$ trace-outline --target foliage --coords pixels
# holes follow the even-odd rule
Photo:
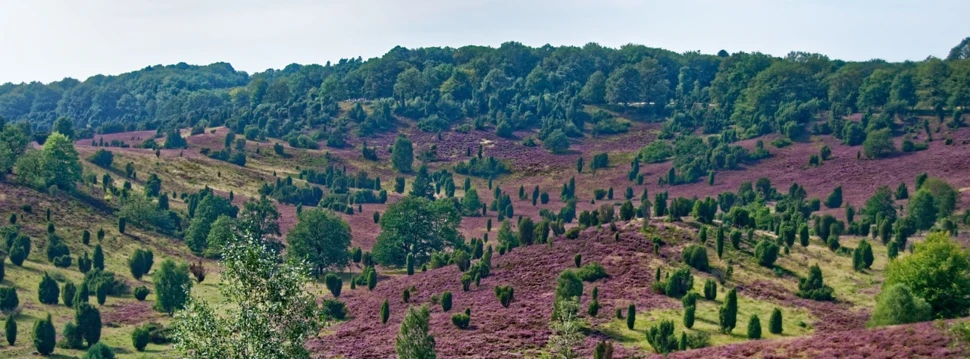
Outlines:
[[[39,284],[38,291],[38,299],[40,303],[51,305],[57,305],[60,294],[60,289],[55,281],[45,272],[43,277]]]
[[[678,348],[678,341],[677,337],[674,333],[674,325],[673,321],[663,320],[658,324],[647,329],[646,337],[648,342],[657,354],[667,354],[677,350]]]
[[[562,300],[558,300],[553,303],[554,307],[553,313],[559,313],[550,322],[549,327],[551,332],[547,344],[547,349],[559,358],[576,358],[575,349],[582,343],[584,335],[582,333],[582,321],[578,318],[579,310],[579,304],[576,298],[570,297]]]
[[[884,285],[883,290],[877,298],[876,306],[872,312],[870,320],[867,322],[867,326],[872,327],[891,325],[905,324],[926,321],[932,319],[933,315],[931,306],[922,298],[913,294],[911,290],[904,284],[900,283],[889,285]]]
[[[763,238],[755,247],[755,257],[757,258],[760,265],[765,267],[772,268],[778,257],[779,251],[779,246],[773,242]]]
[[[172,315],[177,311],[183,309],[188,299],[188,291],[191,287],[191,281],[189,277],[189,272],[187,264],[177,264],[170,259],[166,259],[161,263],[159,268],[153,273],[152,280],[154,284],[154,291],[156,294],[156,301],[152,308],[157,311]]]
[[[56,335],[54,325],[50,314],[48,313],[45,319],[38,319],[35,323],[33,329],[33,344],[38,353],[44,356],[50,355],[54,350],[56,342]]]
[[[760,320],[757,315],[752,315],[749,321],[747,329],[747,338],[752,339],[760,339],[762,335]]]
[[[318,210],[303,211],[299,218],[297,225],[287,233],[287,242],[289,246],[286,253],[290,258],[302,260],[313,266],[314,271],[318,275],[328,269],[345,267],[350,261],[349,251],[351,240],[351,231],[349,226],[341,217],[328,211]]]
[[[403,173],[408,173],[412,171],[412,165],[414,157],[412,141],[404,135],[399,135],[394,141],[391,160],[395,169]]]
[[[887,266],[884,288],[889,288],[896,284],[902,284],[908,287],[914,296],[920,297],[931,306],[933,315],[937,317],[952,318],[965,315],[970,309],[970,264],[967,251],[942,232],[932,233],[923,241],[914,245],[913,254],[893,261]]]
[[[769,332],[776,335],[783,333],[782,313],[778,308],[774,308],[771,314],[769,321]]]
[[[196,357],[250,358],[254,357],[277,358],[309,358],[309,352],[305,346],[306,340],[317,333],[319,327],[318,310],[314,296],[303,288],[309,280],[307,266],[301,262],[282,261],[272,249],[266,247],[259,238],[247,237],[238,239],[228,246],[223,255],[225,268],[221,277],[220,292],[225,299],[224,303],[217,307],[213,307],[202,299],[191,297],[183,311],[178,312],[174,321],[175,348],[183,355],[191,353]]]
[[[432,359],[436,358],[435,342],[434,338],[429,332],[429,321],[430,315],[427,307],[423,306],[418,308],[410,307],[403,319],[398,333],[395,338],[395,352],[399,358],[428,359]]]
[[[738,306],[736,289],[732,288],[728,293],[722,305],[719,309],[719,325],[722,332],[729,333],[736,327]]]
[[[383,265],[401,266],[405,264],[407,253],[413,254],[418,264],[422,264],[429,260],[432,252],[439,251],[448,246],[455,246],[463,240],[457,229],[460,223],[461,219],[452,201],[445,199],[438,200],[433,202],[423,198],[406,197],[390,205],[380,220],[381,231],[374,249],[374,255],[377,262]]]
[[[834,300],[832,288],[824,284],[823,278],[821,270],[817,264],[810,267],[808,278],[800,278],[798,288],[796,295],[802,298],[820,301],[829,301]]]
[[[684,263],[700,271],[707,271],[709,268],[709,264],[706,249],[705,247],[698,245],[690,245],[684,249],[682,253],[682,259]]]
[[[87,343],[90,346],[100,341],[102,332],[102,323],[100,311],[92,305],[87,303],[79,303],[75,309],[75,322],[77,326],[78,333]]]

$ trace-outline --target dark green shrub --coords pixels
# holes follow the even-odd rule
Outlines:
[[[732,288],[728,293],[726,298],[719,310],[719,322],[720,330],[724,333],[730,333],[735,328],[737,319],[737,296],[736,289]]]
[[[389,303],[385,298],[385,300],[382,304],[380,311],[380,315],[381,321],[382,324],[386,324],[389,318],[390,312]]]
[[[67,281],[63,286],[61,290],[61,300],[65,306],[69,307],[73,307],[74,299],[77,289],[73,282]]]
[[[335,298],[339,297],[340,295],[343,283],[341,279],[332,273],[328,273],[324,279],[325,284],[328,289]]]
[[[613,359],[613,346],[611,342],[605,341],[600,341],[596,346],[594,350],[594,359]]]
[[[60,289],[55,281],[45,272],[43,277],[38,287],[38,299],[40,303],[51,305],[57,305],[60,294]]]
[[[503,307],[507,308],[514,299],[514,289],[510,286],[496,286],[494,290],[496,295],[500,302]]]
[[[103,343],[99,342],[91,346],[86,352],[82,359],[114,359],[115,357],[114,351],[107,345]]]
[[[77,304],[75,311],[75,321],[81,334],[89,346],[93,345],[99,341],[101,337],[102,324],[100,312],[98,309],[91,305],[86,303]]]
[[[691,329],[693,326],[695,320],[695,316],[696,306],[689,306],[684,309],[684,314],[683,323],[686,328]]]
[[[137,327],[132,333],[132,344],[135,349],[139,352],[143,352],[149,342],[150,338],[149,333],[147,329],[143,327]]]
[[[54,350],[56,343],[56,335],[54,326],[50,314],[48,313],[45,319],[38,319],[33,328],[33,343],[37,352],[43,356],[50,355]]]
[[[589,304],[589,305],[587,309],[587,313],[592,317],[596,317],[598,313],[598,312],[601,307],[598,301],[599,300],[593,299]]]
[[[60,347],[70,349],[83,349],[83,338],[77,326],[74,322],[67,322],[62,331],[63,340],[57,344]]]
[[[139,301],[144,301],[150,292],[148,288],[144,286],[139,286],[134,289],[133,292],[134,297]]]
[[[820,301],[829,301],[833,300],[833,289],[830,287],[824,284],[822,273],[817,264],[811,267],[807,278],[801,278],[799,281],[799,289],[796,295],[802,298]]]
[[[96,293],[96,298],[99,305],[104,305],[109,291],[110,285],[106,283],[102,283],[97,286],[95,291]]]
[[[452,323],[459,329],[467,329],[469,325],[470,321],[470,316],[464,313],[456,313],[451,318]]]
[[[576,254],[574,257],[574,263],[576,268],[579,268],[581,265],[582,259],[582,255],[580,254]]]
[[[674,333],[674,322],[667,320],[662,320],[659,324],[648,329],[646,336],[648,342],[658,354],[667,354],[677,350],[679,344],[676,336]]]
[[[634,304],[630,304],[628,307],[627,314],[626,323],[629,330],[633,330],[635,328],[636,316],[636,308]]]
[[[8,345],[12,346],[16,344],[17,330],[17,324],[14,315],[8,315],[5,321],[5,338],[8,344]]]
[[[778,308],[774,308],[770,317],[769,322],[769,332],[776,335],[783,333],[782,313]]]
[[[342,320],[346,319],[347,313],[347,309],[346,305],[342,302],[336,299],[325,299],[322,303],[321,315],[326,319],[335,320]]]
[[[705,247],[698,245],[689,245],[682,251],[682,259],[684,263],[700,271],[707,271],[709,268],[709,263]]]
[[[594,262],[585,265],[576,270],[575,269],[576,274],[582,281],[587,282],[593,282],[600,279],[609,277],[604,268],[598,263]]]
[[[765,267],[772,268],[778,257],[779,251],[778,245],[773,242],[763,238],[758,244],[755,249],[755,254],[760,265]]]
[[[761,327],[760,320],[757,315],[752,315],[749,321],[747,329],[747,337],[750,339],[761,339]]]
[[[669,277],[660,282],[658,289],[662,289],[662,294],[675,298],[680,298],[693,288],[693,277],[690,271],[687,267],[682,267],[669,274]]]
[[[705,299],[712,301],[716,299],[717,293],[717,286],[716,282],[712,279],[706,279],[704,287],[704,295]]]
[[[0,287],[0,311],[10,311],[17,308],[19,305],[19,299],[17,295],[16,289],[13,287]]]
[[[448,310],[449,312],[452,307],[452,294],[450,291],[446,291],[442,294],[441,299],[441,304],[443,311],[447,312]]]

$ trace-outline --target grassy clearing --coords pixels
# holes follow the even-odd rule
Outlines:
[[[695,316],[695,322],[692,329],[686,329],[683,324],[683,309],[638,311],[634,330],[629,330],[626,325],[626,319],[616,319],[603,325],[600,330],[610,337],[628,347],[651,351],[652,348],[646,340],[645,332],[651,327],[663,320],[674,321],[677,334],[683,331],[708,333],[711,337],[711,345],[715,346],[746,341],[746,330],[749,318],[755,314],[760,317],[762,329],[762,337],[769,340],[805,336],[813,333],[812,327],[815,319],[807,310],[800,308],[780,306],[770,302],[754,299],[738,294],[738,319],[737,326],[730,334],[722,333],[719,328],[718,311],[727,292],[724,287],[719,287],[716,301],[699,300]],[[783,320],[783,332],[778,335],[768,333],[768,320],[774,308],[781,309]],[[695,291],[703,291],[703,278],[695,277]]]

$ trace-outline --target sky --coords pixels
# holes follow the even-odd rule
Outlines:
[[[298,63],[319,63],[360,56],[365,58],[378,57],[397,45],[409,47],[481,45],[494,46],[513,40],[529,45],[582,45],[593,41],[611,48],[633,43],[680,52],[699,50],[704,53],[754,51],[782,56],[793,50],[822,53],[833,58],[859,61],[877,58],[889,61],[922,60],[928,56],[945,57],[949,50],[970,34],[966,14],[970,13],[970,0],[931,0],[909,1],[887,0],[685,0],[643,1],[621,0],[578,1],[570,0],[295,0],[263,1],[241,0],[150,0],[30,1],[1,0],[0,5],[0,83],[40,81],[45,83],[70,77],[82,80],[97,74],[119,74],[158,64],[229,62],[237,69],[251,73]]]

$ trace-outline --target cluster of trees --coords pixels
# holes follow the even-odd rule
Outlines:
[[[566,137],[585,134],[624,131],[625,125],[605,112],[587,113],[582,105],[615,105],[630,112],[669,117],[663,132],[668,135],[699,130],[712,135],[736,127],[741,139],[776,132],[795,139],[809,132],[832,133],[856,145],[886,127],[887,119],[917,110],[938,114],[970,105],[970,60],[958,57],[899,63],[881,61],[847,62],[812,53],[794,52],[780,58],[758,53],[678,53],[631,44],[613,50],[593,43],[584,46],[530,47],[511,41],[496,48],[482,47],[395,49],[376,59],[347,59],[323,65],[294,65],[251,75],[234,69],[228,64],[154,66],[116,76],[96,75],[82,82],[71,78],[51,83],[3,84],[0,88],[0,116],[13,121],[29,121],[41,133],[56,132],[56,118],[68,117],[80,130],[67,136],[88,139],[94,132],[107,133],[138,129],[163,129],[224,125],[252,140],[267,137],[285,138],[293,144],[310,143],[308,132],[339,145],[342,134],[352,124],[362,136],[392,128],[395,115],[417,119],[421,130],[438,132],[467,119],[466,127],[493,127],[498,134],[506,137],[516,130],[538,127],[543,145],[555,153],[569,147]],[[872,109],[880,114],[861,126],[842,119],[844,114]],[[369,99],[372,106],[357,104],[341,115],[337,101]],[[811,124],[816,113],[827,110],[831,112],[829,123]]]

